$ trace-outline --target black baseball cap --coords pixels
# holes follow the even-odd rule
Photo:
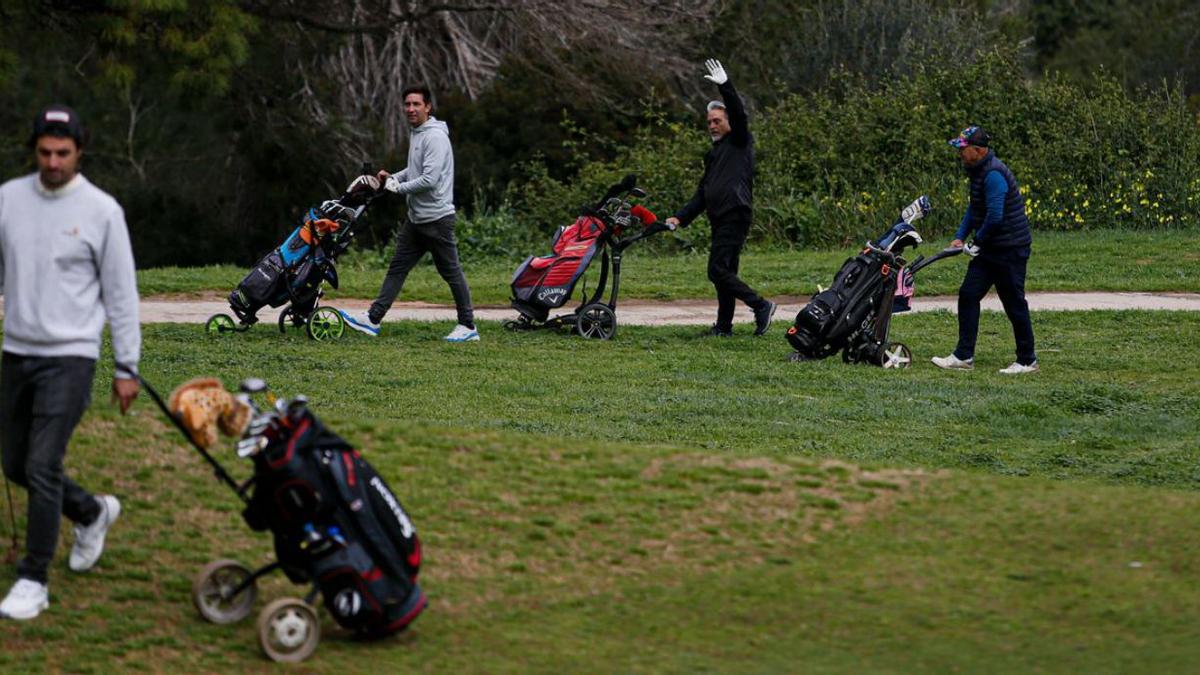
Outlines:
[[[79,147],[83,147],[87,136],[86,131],[77,113],[68,106],[56,104],[47,107],[38,113],[33,122],[33,129],[29,145],[34,146],[39,138],[46,135],[72,138]]]

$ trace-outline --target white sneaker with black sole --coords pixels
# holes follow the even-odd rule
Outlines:
[[[119,516],[121,511],[120,503],[115,496],[106,495],[95,497],[101,506],[101,513],[91,525],[78,525],[74,526],[75,541],[69,557],[69,568],[76,572],[86,572],[94,566],[103,552],[107,532]]]
[[[20,620],[26,620],[33,619],[49,607],[48,594],[48,586],[26,578],[19,578],[4,599],[0,604],[0,616],[11,619]]]

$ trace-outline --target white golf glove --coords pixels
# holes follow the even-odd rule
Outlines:
[[[346,189],[346,193],[351,193],[364,191],[371,192],[377,192],[380,188],[380,182],[377,177],[369,175],[362,175],[353,180]]]
[[[979,255],[980,249],[979,245],[972,243],[966,243],[963,248],[964,252],[969,256],[973,258]]]
[[[718,85],[722,85],[728,81],[728,77],[724,69],[719,61],[715,59],[707,59],[705,64],[709,74],[704,77]]]

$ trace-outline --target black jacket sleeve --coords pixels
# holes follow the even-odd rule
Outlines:
[[[675,216],[680,222],[681,226],[686,227],[705,210],[705,198],[704,177],[702,177],[699,186],[691,199],[680,209],[676,212]]]
[[[743,102],[733,85],[731,79],[718,87],[724,101],[731,129],[730,134],[730,141],[739,146],[745,146],[750,138],[748,116]]]

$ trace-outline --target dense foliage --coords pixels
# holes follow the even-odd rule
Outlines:
[[[724,60],[754,111],[760,153],[756,238],[795,246],[836,245],[875,229],[916,193],[929,192],[939,207],[927,228],[950,229],[962,200],[961,177],[941,141],[969,121],[993,126],[999,150],[1026,186],[1038,227],[1176,226],[1198,199],[1189,163],[1196,155],[1195,93],[1200,85],[1193,49],[1200,11],[1184,0],[1078,2],[1015,0],[772,0],[635,2],[614,0],[626,21],[583,23],[559,35],[550,29],[571,19],[548,11],[550,0],[461,0],[445,16],[429,9],[382,16],[382,6],[345,0],[11,0],[0,5],[0,175],[7,178],[33,169],[26,131],[33,114],[50,101],[77,107],[94,133],[84,159],[87,176],[118,197],[127,210],[139,266],[247,263],[277,243],[307,207],[337,193],[362,164],[395,169],[404,163],[405,148],[396,142],[397,119],[371,102],[395,97],[370,83],[395,87],[408,75],[369,55],[382,44],[403,47],[402,69],[429,43],[439,53],[471,56],[454,68],[419,70],[439,94],[437,116],[450,124],[458,161],[456,200],[464,219],[460,231],[465,256],[515,256],[538,247],[610,178],[632,169],[644,175],[658,210],[675,210],[694,188],[706,143],[696,111],[711,94],[697,64],[712,54]],[[377,208],[361,243],[383,248],[404,207],[395,198]],[[630,42],[675,10],[687,17],[652,40]],[[705,226],[655,244],[665,250],[705,242]],[[488,31],[492,21],[504,28],[502,43]],[[664,68],[646,58],[664,54]],[[694,61],[694,75],[676,69]]]
[[[1033,81],[1024,77],[1012,53],[995,51],[967,64],[931,64],[908,75],[873,84],[846,72],[819,93],[792,96],[754,118],[757,158],[755,237],[769,242],[803,246],[844,245],[885,229],[903,206],[920,194],[930,194],[936,209],[922,229],[945,234],[957,226],[966,205],[965,177],[954,152],[944,141],[969,124],[981,124],[993,131],[995,152],[1012,167],[1022,186],[1035,227],[1056,229],[1176,227],[1191,221],[1200,202],[1200,130],[1178,87],[1163,87],[1129,92],[1111,76],[1100,74],[1083,86],[1054,73]],[[536,167],[520,192],[525,215],[546,230],[570,217],[570,211],[626,172],[637,172],[653,195],[652,205],[669,214],[689,199],[703,170],[700,161],[708,142],[698,120],[693,124],[650,122],[643,140],[613,160],[586,165],[575,180],[558,181]],[[702,241],[706,228],[695,227],[686,235]]]

